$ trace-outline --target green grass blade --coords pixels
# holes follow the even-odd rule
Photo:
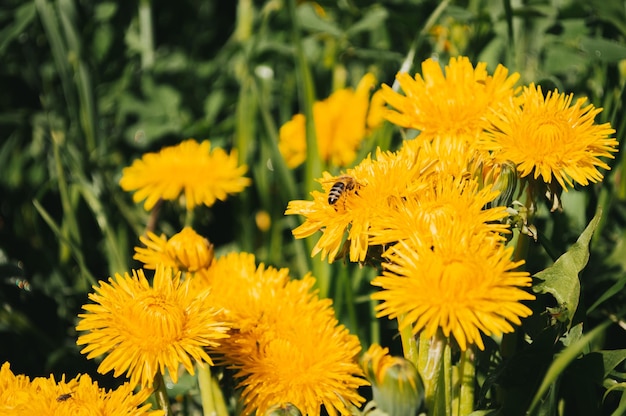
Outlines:
[[[566,367],[588,348],[589,344],[597,338],[601,336],[606,329],[611,323],[611,321],[606,321],[591,331],[587,333],[580,339],[562,351],[551,364],[547,371],[541,384],[533,398],[527,414],[532,415],[537,409],[544,395],[550,387],[558,378],[562,374]]]

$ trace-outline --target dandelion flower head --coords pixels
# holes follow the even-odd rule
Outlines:
[[[28,377],[21,375],[14,376],[6,362],[0,371],[0,414],[8,414],[19,416],[41,415],[46,416],[70,416],[84,414],[142,416],[162,416],[164,411],[158,410],[154,411],[150,410],[150,404],[144,404],[151,392],[148,388],[135,392],[133,387],[127,382],[116,389],[108,391],[98,386],[97,382],[91,380],[90,375],[82,374],[66,382],[64,374],[57,383],[52,375],[48,378],[38,377],[30,381]]]
[[[88,297],[95,303],[83,305],[84,313],[79,315],[78,331],[88,331],[78,338],[77,345],[86,345],[81,351],[88,359],[107,354],[97,369],[103,374],[113,370],[116,377],[126,372],[133,387],[138,383],[144,386],[150,385],[157,371],[163,374],[167,368],[173,381],[177,381],[178,366],[182,364],[189,373],[194,374],[192,359],[199,362],[213,363],[204,348],[217,345],[227,334],[228,327],[222,322],[217,320],[218,311],[206,305],[207,291],[197,293],[189,290],[189,280],[181,281],[179,272],[175,276],[170,269],[160,266],[156,269],[151,287],[142,270],[134,271],[131,276],[127,273],[123,276],[117,274],[107,282],[101,282]]]
[[[433,235],[432,245],[410,245],[402,241],[392,247],[387,255],[389,263],[385,263],[383,274],[373,280],[372,285],[382,288],[371,297],[383,301],[377,307],[379,317],[387,316],[391,319],[399,318],[400,329],[410,325],[415,334],[424,331],[425,337],[432,337],[440,328],[445,336],[453,336],[462,351],[471,343],[483,350],[484,346],[481,333],[490,336],[514,331],[512,324],[521,325],[520,318],[529,316],[532,312],[522,301],[535,299],[533,295],[521,289],[531,285],[529,273],[514,270],[524,262],[511,262],[511,249],[507,249],[497,239],[487,239],[473,234],[457,224],[446,227],[446,223],[437,224],[437,234]]]
[[[191,227],[186,227],[181,231],[168,239],[163,235],[159,236],[149,231],[146,236],[140,236],[140,240],[146,247],[135,247],[135,254],[133,258],[143,263],[145,269],[155,270],[159,264],[166,266],[178,271],[195,272],[200,269],[208,268],[213,260],[214,254],[213,245],[205,238],[196,233]]]
[[[590,104],[585,105],[586,98],[581,98],[572,103],[573,95],[560,94],[555,90],[544,95],[540,86],[531,85],[523,89],[521,96],[491,115],[490,120],[493,125],[490,129],[490,134],[483,144],[486,150],[493,152],[495,158],[502,160],[509,160],[516,164],[522,178],[532,174],[534,179],[541,178],[544,182],[550,184],[554,178],[564,190],[573,186],[574,182],[583,185],[602,180],[603,176],[598,169],[611,169],[601,158],[614,158],[613,153],[618,151],[618,141],[610,137],[616,131],[607,123],[595,125],[594,118],[603,109],[597,108]]]
[[[509,227],[499,221],[507,216],[505,207],[484,208],[498,196],[500,193],[488,187],[480,189],[477,182],[473,179],[457,178],[451,176],[433,173],[430,177],[431,186],[406,198],[400,199],[390,206],[386,215],[377,216],[371,223],[369,231],[370,236],[370,244],[381,245],[390,245],[399,241],[407,241],[419,242],[428,246],[432,245],[433,236],[438,233],[438,224],[445,223],[449,226],[456,225],[460,227],[465,227],[466,231],[489,238],[500,239],[500,234],[509,233]]]
[[[353,162],[356,157],[356,153],[361,143],[368,133],[368,128],[375,128],[382,122],[381,111],[382,104],[379,97],[370,105],[370,92],[376,81],[372,74],[366,74],[361,80],[355,90],[348,88],[338,90],[325,100],[314,103],[313,112],[318,149],[321,159],[332,166],[344,167]],[[279,135],[279,149],[289,167],[294,168],[303,163],[306,158],[306,139],[305,116],[301,114],[297,114],[280,128]]]
[[[363,261],[367,254],[369,236],[368,231],[374,217],[387,214],[391,203],[422,191],[429,186],[426,173],[435,161],[425,158],[421,152],[383,152],[377,149],[375,161],[369,156],[352,169],[347,169],[345,174],[335,177],[326,172],[320,180],[323,190],[311,192],[313,201],[290,201],[286,211],[287,215],[299,214],[305,216],[305,222],[292,231],[296,238],[305,238],[322,229],[322,234],[312,251],[312,256],[322,252],[322,259],[327,258],[330,263],[337,257],[345,237],[349,242],[349,257],[351,261]],[[344,191],[336,203],[329,204],[328,195],[334,184],[346,178],[354,183],[353,189]]]
[[[467,57],[450,58],[448,65],[442,70],[440,63],[432,59],[428,59],[422,63],[422,75],[417,74],[413,77],[406,73],[399,73],[396,78],[404,94],[397,93],[387,85],[382,86],[383,96],[387,103],[395,109],[387,112],[387,120],[399,126],[415,129],[430,134],[468,134],[472,136],[482,131],[485,127],[485,116],[494,108],[498,108],[501,103],[511,99],[515,92],[514,86],[520,75],[516,73],[509,76],[507,69],[499,64],[492,76],[488,74],[486,63],[479,63],[475,68]]]
[[[193,279],[211,287],[211,303],[223,302],[226,318],[232,326],[231,336],[215,348],[219,361],[234,369],[242,391],[242,398],[246,414],[254,413],[261,414],[273,406],[291,402],[304,414],[319,414],[322,404],[331,415],[347,413],[346,404],[358,405],[364,400],[357,392],[358,387],[367,384],[356,361],[360,348],[359,340],[337,322],[329,299],[319,299],[312,289],[315,281],[310,275],[300,280],[290,280],[287,269],[277,269],[263,265],[255,266],[254,256],[247,253],[232,253],[218,259],[206,273],[197,274]]]
[[[234,149],[230,154],[220,148],[211,149],[211,143],[207,140],[200,143],[192,139],[188,139],[175,146],[165,147],[160,152],[144,154],[142,158],[134,161],[131,166],[123,169],[120,185],[126,191],[135,191],[132,198],[136,203],[145,200],[144,207],[147,211],[152,209],[160,199],[167,200],[175,200],[184,194],[186,207],[189,211],[196,206],[203,204],[210,207],[218,200],[225,201],[228,195],[242,192],[250,183],[250,179],[243,176],[248,168],[244,165],[238,166],[237,153]]]

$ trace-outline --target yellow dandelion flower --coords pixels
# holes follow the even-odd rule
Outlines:
[[[428,133],[447,134],[467,134],[471,136],[480,132],[486,127],[484,117],[494,108],[498,108],[500,104],[511,99],[515,92],[514,86],[520,75],[516,73],[509,76],[506,68],[499,65],[491,76],[487,73],[486,63],[480,63],[474,68],[467,57],[452,58],[443,72],[438,61],[428,59],[422,63],[422,75],[416,74],[414,78],[406,73],[399,73],[396,77],[405,95],[399,94],[386,85],[382,86],[383,96],[387,103],[396,109],[387,112],[387,119],[394,124]]]
[[[290,201],[285,214],[290,215],[296,214],[305,216],[305,222],[293,230],[293,235],[297,238],[305,238],[322,229],[322,235],[313,249],[312,256],[322,252],[322,259],[327,258],[331,263],[337,255],[345,237],[350,242],[349,257],[351,261],[363,261],[367,254],[370,222],[377,216],[386,214],[392,201],[399,200],[426,189],[429,185],[424,174],[435,161],[425,158],[422,153],[409,151],[391,152],[376,151],[376,161],[368,157],[352,169],[347,169],[346,174],[336,178],[325,172],[320,181],[325,192],[312,191],[313,201]],[[329,204],[329,193],[337,182],[344,182],[350,180],[351,186],[345,186],[335,202]]]
[[[371,298],[383,301],[377,308],[379,317],[387,316],[391,319],[400,318],[399,328],[410,326],[415,334],[424,331],[426,337],[433,336],[440,327],[446,337],[453,335],[462,351],[469,344],[475,344],[479,349],[484,350],[481,332],[488,336],[511,332],[515,329],[511,324],[521,325],[520,318],[528,316],[533,312],[520,302],[536,298],[520,288],[530,286],[531,280],[527,272],[515,271],[523,262],[511,262],[512,248],[507,248],[495,241],[471,234],[457,224],[446,228],[444,223],[437,225],[437,230],[432,247],[421,245],[410,246],[403,241],[392,247],[382,275],[374,279],[372,284],[383,289],[373,294]]]
[[[127,272],[124,276],[116,274],[115,279],[109,278],[109,283],[101,282],[88,297],[95,303],[82,306],[86,313],[79,315],[78,331],[89,331],[78,338],[77,345],[87,345],[80,351],[90,359],[107,353],[97,370],[103,374],[113,370],[115,378],[126,371],[133,386],[139,383],[144,386],[150,385],[157,371],[163,374],[167,368],[173,381],[177,382],[177,370],[181,363],[189,373],[194,374],[193,360],[213,364],[211,359],[203,348],[217,345],[219,340],[226,337],[227,325],[216,320],[217,311],[207,306],[207,292],[193,292],[189,290],[189,280],[181,281],[179,273],[172,277],[172,270],[158,266],[151,287],[142,270],[134,271],[131,277]]]
[[[554,178],[564,190],[573,186],[573,182],[583,185],[602,180],[603,176],[598,169],[611,169],[600,157],[613,158],[613,153],[618,151],[618,141],[608,136],[616,133],[609,123],[595,124],[594,117],[603,110],[590,105],[585,105],[586,99],[581,98],[572,103],[573,95],[559,94],[556,90],[543,95],[541,87],[533,84],[525,88],[520,98],[492,114],[490,120],[493,124],[490,137],[484,142],[485,148],[493,152],[495,157],[501,160],[509,160],[516,164],[522,178],[532,173],[534,180],[540,176],[545,183],[551,183]]]
[[[214,254],[213,245],[205,238],[196,233],[191,227],[186,227],[181,231],[168,239],[163,235],[159,236],[149,231],[146,236],[140,236],[140,241],[147,247],[135,247],[136,254],[132,258],[143,263],[145,269],[155,270],[159,264],[168,267],[172,268],[178,271],[195,272],[200,269],[208,268],[213,260]]]
[[[346,166],[353,162],[361,143],[368,133],[367,128],[375,128],[381,121],[377,116],[380,112],[380,100],[374,102],[368,119],[368,109],[370,105],[370,92],[376,81],[372,74],[366,74],[361,80],[355,90],[349,88],[338,90],[325,100],[314,103],[313,112],[319,155],[328,164],[341,167]],[[306,158],[306,146],[305,117],[301,114],[297,114],[280,128],[279,135],[279,148],[289,167],[294,168],[303,163]]]
[[[199,143],[191,138],[177,145],[163,148],[160,152],[144,154],[142,158],[134,161],[132,165],[123,169],[120,185],[126,191],[135,191],[133,199],[136,203],[145,200],[144,209],[151,210],[159,200],[175,200],[184,194],[187,211],[197,206],[203,204],[210,207],[218,200],[224,201],[228,195],[242,192],[246,186],[250,186],[250,179],[243,176],[248,168],[244,165],[238,166],[237,152],[233,150],[230,154],[220,148],[211,149],[211,143],[207,140]]]
[[[64,376],[57,384],[51,375],[49,379],[41,378],[33,380],[33,388],[38,392],[26,407],[24,415],[55,416],[89,414],[108,415],[149,416],[160,416],[164,414],[163,410],[150,411],[151,404],[144,404],[151,393],[151,389],[143,389],[135,393],[132,384],[126,383],[114,390],[107,391],[99,387],[97,382],[91,380],[90,375],[82,374],[66,383]]]
[[[445,175],[430,175],[431,186],[424,191],[396,201],[390,205],[386,215],[381,215],[372,220],[369,231],[370,237],[370,244],[379,245],[388,245],[400,241],[420,242],[427,246],[431,246],[433,235],[437,234],[437,224],[444,223],[451,225],[456,224],[460,227],[465,227],[466,231],[489,238],[500,239],[499,234],[509,232],[508,226],[498,222],[507,216],[506,207],[483,208],[498,196],[499,192],[487,188],[479,189],[477,181]]]
[[[11,371],[9,362],[4,362],[0,368],[0,415],[19,414],[23,411],[24,407],[33,397],[32,391],[30,387],[31,383],[29,377],[22,375],[16,375]]]
[[[221,310],[222,318],[230,322],[237,328],[245,327],[249,322],[249,317],[252,317],[251,326],[256,324],[255,308],[262,308],[261,294],[264,290],[271,291],[284,287],[289,281],[289,270],[285,268],[279,269],[272,267],[267,267],[262,263],[257,267],[254,254],[233,252],[214,260],[210,268],[200,270],[191,281],[192,290],[201,292],[210,287],[209,300],[210,304]],[[242,301],[242,292],[246,292],[250,302]]]
[[[360,348],[357,337],[350,335],[345,327],[338,324],[329,299],[320,299],[312,289],[315,282],[309,275],[301,280],[290,280],[288,269],[277,269],[260,264],[257,268],[253,255],[246,253],[232,253],[216,260],[209,270],[196,274],[192,280],[199,285],[211,288],[209,303],[223,305],[224,316],[232,325],[231,336],[215,348],[219,361],[236,370],[235,374],[241,388],[245,414],[264,414],[275,405],[292,404],[306,415],[319,415],[322,404],[331,415],[346,414],[348,405],[358,405],[364,400],[357,392],[358,387],[367,384],[356,361]]]
[[[164,414],[162,410],[150,411],[150,404],[144,404],[151,393],[150,389],[143,389],[135,393],[133,388],[128,382],[114,390],[106,391],[98,386],[97,382],[93,382],[88,375],[82,374],[66,382],[64,374],[58,383],[51,374],[50,378],[38,377],[31,381],[26,375],[15,375],[10,371],[9,363],[5,363],[0,370],[0,415],[8,414],[17,416],[46,415],[56,416],[88,414],[142,416],[160,416]]]

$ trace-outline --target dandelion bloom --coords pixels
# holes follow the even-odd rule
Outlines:
[[[243,253],[232,253],[219,259],[204,273],[198,274],[192,279],[212,289],[210,303],[222,305],[226,318],[232,326],[231,336],[215,349],[221,355],[220,362],[234,369],[241,389],[245,414],[263,414],[275,405],[294,404],[303,414],[318,415],[323,405],[329,415],[347,414],[349,405],[358,405],[365,400],[357,392],[358,387],[367,384],[355,359],[361,350],[358,338],[350,334],[343,325],[339,325],[329,299],[320,299],[312,289],[315,282],[310,275],[301,280],[289,280],[288,270],[254,265],[254,255]]]
[[[520,76],[516,73],[509,76],[506,68],[499,64],[492,76],[488,74],[485,63],[480,63],[474,68],[467,57],[451,58],[443,73],[438,61],[428,59],[422,63],[422,75],[417,74],[413,77],[406,73],[399,73],[396,77],[405,95],[396,92],[387,85],[382,85],[382,96],[393,109],[387,113],[387,118],[390,122],[403,127],[416,129],[429,134],[468,134],[473,137],[485,128],[484,117],[494,108],[498,108],[500,104],[509,100],[515,93],[514,85]]]
[[[134,271],[131,277],[127,272],[124,276],[116,274],[114,279],[110,278],[108,283],[102,282],[89,297],[94,303],[82,306],[86,313],[79,315],[78,331],[89,331],[78,338],[77,345],[87,345],[80,351],[90,359],[107,353],[97,370],[103,374],[113,370],[115,378],[126,371],[133,386],[139,383],[144,386],[150,385],[157,371],[163,374],[167,368],[172,379],[176,383],[179,364],[183,365],[190,373],[194,374],[192,359],[212,364],[212,360],[204,349],[218,344],[219,340],[226,337],[227,326],[216,319],[217,311],[207,305],[207,292],[193,292],[189,290],[189,280],[181,281],[179,273],[173,276],[171,269],[158,266],[151,287],[142,270]]]
[[[349,244],[349,257],[351,261],[363,261],[366,257],[369,244],[369,227],[374,218],[387,213],[390,204],[424,190],[430,186],[424,174],[436,161],[426,158],[422,152],[403,151],[393,152],[382,152],[378,148],[375,161],[368,157],[352,169],[347,169],[345,174],[335,177],[326,172],[319,181],[323,188],[323,192],[315,191],[311,192],[313,201],[294,200],[289,202],[285,215],[299,214],[305,217],[305,222],[293,230],[293,235],[297,238],[305,238],[322,229],[322,234],[312,252],[312,256],[322,252],[322,259],[327,258],[330,263],[337,257],[346,233]],[[343,191],[335,204],[329,204],[328,193],[336,182],[345,181],[345,177],[353,183],[353,189]]]
[[[366,74],[361,80],[355,91],[349,88],[338,90],[325,100],[314,103],[313,111],[318,149],[321,159],[333,166],[346,166],[354,161],[358,148],[370,129],[376,128],[382,121],[381,113],[382,103],[380,99],[373,100],[370,107],[370,92],[376,82],[373,74]],[[297,114],[280,128],[279,135],[279,148],[289,167],[294,168],[303,163],[306,158],[306,139],[305,116],[301,114]]]
[[[33,415],[50,416],[66,416],[86,414],[133,416],[160,416],[164,414],[162,410],[151,411],[150,404],[143,404],[152,392],[148,389],[143,389],[135,393],[132,385],[126,383],[114,390],[107,391],[99,387],[97,383],[84,373],[66,382],[64,375],[57,383],[52,375],[48,378],[39,377],[30,381],[28,377],[21,375],[16,376],[10,371],[8,363],[5,363],[0,371],[0,414],[9,414],[17,416],[29,416]]]
[[[512,248],[505,248],[497,239],[486,239],[469,231],[461,224],[452,224],[442,221],[436,225],[437,231],[429,245],[411,245],[401,242],[392,247],[387,254],[389,262],[384,264],[385,268],[382,275],[373,280],[372,284],[383,289],[371,295],[373,299],[383,301],[377,307],[379,317],[387,316],[391,319],[399,318],[400,329],[411,326],[414,334],[424,331],[425,337],[432,337],[440,328],[445,336],[453,335],[462,351],[471,343],[480,349],[484,349],[481,332],[488,336],[511,332],[515,329],[511,324],[521,325],[520,318],[528,316],[533,312],[520,302],[536,298],[521,288],[531,286],[531,278],[527,272],[515,271],[523,262],[511,262]]]
[[[444,223],[448,225],[456,224],[460,227],[465,227],[466,231],[489,238],[500,239],[500,234],[509,232],[508,226],[499,222],[507,216],[506,208],[501,206],[485,209],[500,193],[490,188],[479,189],[478,183],[472,179],[456,178],[449,175],[430,175],[431,186],[420,192],[396,201],[390,205],[385,215],[378,216],[372,220],[369,231],[370,236],[370,244],[387,245],[400,241],[417,242],[430,246],[433,236],[438,233],[437,224]]]
[[[618,151],[618,141],[608,136],[616,133],[609,123],[595,124],[593,119],[603,109],[588,105],[584,105],[587,99],[581,98],[572,103],[573,95],[559,94],[556,90],[543,95],[541,87],[532,84],[524,89],[520,97],[492,114],[490,120],[493,125],[490,129],[490,135],[484,143],[485,149],[493,152],[495,158],[502,160],[509,160],[516,164],[522,178],[532,174],[534,179],[540,178],[549,185],[554,178],[564,190],[573,186],[574,182],[583,185],[602,180],[603,176],[597,168],[611,169],[600,157],[613,158],[613,153]]]
[[[244,165],[238,167],[237,152],[233,150],[230,154],[220,148],[211,149],[211,143],[207,140],[200,143],[192,139],[188,139],[175,146],[166,147],[156,153],[145,153],[142,158],[134,161],[132,165],[123,169],[120,185],[126,191],[135,191],[133,199],[136,203],[145,200],[144,209],[151,210],[159,200],[175,200],[183,194],[185,198],[186,209],[190,210],[201,204],[211,207],[218,200],[225,200],[229,194],[241,193],[250,183],[250,179],[243,176],[248,168]]]
[[[154,270],[160,264],[174,269],[178,271],[194,272],[200,269],[208,268],[213,260],[214,251],[213,246],[207,239],[199,235],[190,227],[186,227],[181,231],[168,239],[163,235],[159,236],[149,231],[146,236],[140,236],[140,241],[147,247],[135,247],[136,254],[132,257],[144,264],[143,268]]]

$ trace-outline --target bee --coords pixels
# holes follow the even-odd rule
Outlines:
[[[345,194],[345,192],[353,190],[357,187],[357,182],[352,176],[348,175],[342,175],[337,178],[338,179],[333,185],[330,190],[328,194],[328,204],[332,205],[336,204],[339,199]]]
[[[71,398],[72,394],[73,393],[67,393],[65,394],[59,395],[56,400],[59,402],[67,401],[67,400]]]

